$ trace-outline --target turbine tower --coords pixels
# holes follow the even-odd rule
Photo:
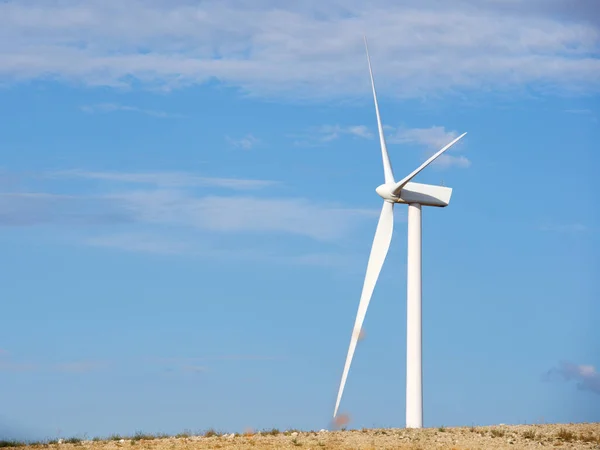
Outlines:
[[[364,283],[334,411],[334,419],[337,414],[350,367],[370,300],[390,245],[393,231],[393,211],[395,203],[408,204],[408,258],[407,281],[407,359],[406,390],[406,428],[421,428],[423,423],[422,380],[422,291],[421,270],[422,221],[421,210],[422,206],[446,207],[449,203],[453,189],[447,187],[416,183],[411,181],[415,176],[463,137],[464,133],[438,151],[412,172],[399,181],[395,181],[386,146],[379,110],[366,38],[365,45],[374,101],[383,162],[384,183],[376,188],[376,193],[384,200],[367,266]]]

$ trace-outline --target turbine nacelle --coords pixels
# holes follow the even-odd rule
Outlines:
[[[394,203],[406,203],[404,204],[417,203],[426,206],[444,207],[448,205],[452,194],[452,189],[447,187],[412,182],[408,182],[401,189],[399,195],[393,194],[397,187],[397,183],[386,183],[381,185],[376,188],[376,193],[386,201]]]

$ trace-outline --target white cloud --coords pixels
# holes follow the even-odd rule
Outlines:
[[[432,165],[436,165],[440,168],[446,169],[447,168],[454,167],[463,168],[467,168],[471,166],[471,161],[466,157],[461,155],[457,156],[452,155],[445,153],[439,157],[435,161]]]
[[[363,125],[352,125],[344,126],[338,124],[334,125],[323,125],[319,127],[315,127],[311,129],[306,133],[294,135],[290,135],[290,137],[295,138],[294,145],[305,147],[323,146],[327,143],[338,139],[345,135],[355,137],[353,138],[372,139],[373,135],[369,129]]]
[[[179,114],[168,113],[163,111],[152,110],[131,106],[108,103],[100,103],[102,104],[86,105],[81,107],[81,110],[89,114],[98,113],[105,113],[121,111],[128,112],[134,112],[158,118],[179,118],[185,117]]]
[[[115,0],[9,0],[0,3],[0,81],[6,82],[47,78],[91,85],[126,86],[138,85],[154,88],[169,89],[201,83],[215,79],[253,94],[285,96],[295,100],[370,94],[362,38],[363,33],[368,34],[378,91],[398,96],[418,96],[464,89],[494,91],[518,88],[527,85],[543,92],[550,89],[566,92],[596,92],[600,91],[599,24],[596,1],[528,0],[501,1],[459,0],[450,3],[437,0],[411,0],[404,2],[377,0],[368,3],[351,0],[345,2],[308,0],[298,3],[276,4],[268,0],[216,0],[197,3],[186,0],[119,1]]]
[[[546,381],[552,381],[558,379],[565,381],[576,381],[578,390],[589,391],[600,395],[600,373],[596,370],[594,366],[588,365],[579,365],[569,362],[561,362],[558,367],[550,369],[542,378]]]
[[[589,109],[568,109],[564,112],[571,114],[590,115],[594,114],[593,113],[593,111]]]
[[[161,236],[155,236],[137,233],[122,234],[105,236],[96,236],[88,239],[84,242],[89,246],[110,248],[139,253],[164,254],[169,254],[173,255],[190,253],[191,248],[190,245],[183,242],[165,238]]]
[[[188,237],[170,237],[160,233],[131,233],[125,233],[96,236],[82,240],[84,245],[134,253],[142,253],[169,256],[186,256],[213,261],[260,263],[287,265],[306,266],[352,270],[362,266],[363,258],[338,249],[335,251],[314,253],[306,252],[301,250],[292,252],[274,249],[239,247],[232,245],[228,248],[224,247],[222,241],[217,246],[204,236],[196,234]]]
[[[363,271],[364,255],[353,255],[338,253],[311,253],[287,258],[289,262],[300,265],[328,267],[343,267],[347,269],[354,269],[361,268],[358,270]],[[360,275],[364,275],[361,271]]]
[[[77,362],[74,362],[57,364],[52,366],[52,370],[65,373],[85,373],[95,371],[106,368],[109,365],[105,362],[97,361],[81,361]]]
[[[34,364],[28,363],[5,361],[0,360],[0,372],[26,372],[38,370],[38,366]]]
[[[107,172],[75,170],[48,173],[47,177],[64,177],[79,178],[138,184],[147,184],[165,187],[180,187],[201,186],[223,188],[238,190],[250,190],[263,188],[277,184],[275,181],[231,178],[204,177],[184,172]]]
[[[376,211],[344,207],[337,204],[320,203],[294,197],[278,198],[243,195],[208,195],[187,187],[193,186],[226,187],[239,190],[254,189],[268,185],[268,181],[201,177],[186,173],[152,173],[63,171],[46,174],[49,179],[66,177],[101,180],[108,184],[95,189],[95,193],[73,195],[32,192],[0,193],[0,225],[13,226],[30,226],[50,223],[108,225],[125,224],[166,225],[185,229],[202,230],[214,233],[276,233],[297,235],[323,241],[343,238],[365,219],[378,216]],[[173,243],[144,242],[137,239],[128,243],[140,250],[165,252]],[[111,241],[90,242],[97,245],[111,246]],[[114,245],[123,247],[122,241]]]
[[[4,361],[0,361],[0,372],[21,372],[44,371],[51,371],[67,373],[85,373],[103,369],[108,367],[108,363],[101,361],[83,361],[66,363],[52,364],[45,364],[26,362],[18,362],[6,360]]]
[[[12,193],[0,193],[0,226],[12,226],[16,227],[31,226],[53,223],[88,224],[115,224],[131,221],[112,202],[99,198],[84,196],[66,195],[32,192],[14,192]]]
[[[554,232],[563,233],[574,233],[585,232],[590,228],[585,225],[580,223],[563,224],[559,224],[555,223],[556,224],[546,224],[541,226],[540,229],[542,231]]]
[[[0,226],[23,227],[54,225],[54,233],[61,228],[69,231],[69,240],[75,244],[124,252],[171,256],[181,256],[224,263],[238,262],[330,268],[353,271],[362,264],[351,250],[345,249],[344,241],[367,222],[375,223],[379,211],[344,207],[339,205],[314,202],[300,198],[264,198],[248,196],[208,196],[177,189],[124,190],[116,194],[101,193],[81,196],[38,193],[24,193],[0,194]],[[289,239],[293,236],[308,239],[301,248],[288,247]],[[0,364],[0,368],[17,370],[17,366]]]
[[[248,150],[256,146],[260,141],[259,139],[255,137],[251,134],[247,134],[247,135],[239,139],[230,138],[229,136],[226,136],[226,139],[232,146],[246,150]]]
[[[399,129],[389,137],[390,143],[415,143],[429,147],[438,150],[458,136],[457,131],[446,131],[445,127],[439,126],[434,126],[427,128]]]
[[[208,371],[209,370],[208,368],[204,366],[191,365],[187,365],[182,367],[182,370],[186,372],[197,373],[204,373]]]
[[[228,363],[261,362],[280,362],[285,360],[286,358],[275,356],[249,355],[220,355],[222,356],[202,357],[157,357],[147,358],[146,361],[153,365],[166,366],[167,370],[174,371],[176,366],[180,370],[185,372],[202,373],[214,370],[221,364],[228,362]]]
[[[260,196],[243,193],[211,195],[201,187],[228,187],[239,190],[254,189],[269,185],[270,181],[202,177],[186,172],[111,172],[72,170],[36,174],[35,181],[47,183],[46,192],[0,192],[0,226],[25,227],[52,225],[52,232],[68,231],[71,242],[92,247],[159,255],[179,255],[224,262],[232,261],[319,267],[353,270],[358,266],[355,254],[343,243],[366,223],[375,224],[379,211],[291,196],[271,197],[273,191],[267,190]],[[55,180],[60,180],[60,190],[68,189],[76,194],[51,193]],[[89,180],[100,182],[87,191]],[[303,244],[297,247],[299,237]]]
[[[439,150],[458,136],[457,131],[447,131],[443,126],[433,126],[429,128],[414,128],[412,129],[400,128],[391,134],[388,140],[389,143],[406,143],[424,146],[428,152],[428,156]],[[432,164],[439,168],[446,169],[451,167],[466,168],[470,167],[471,162],[467,157],[460,155],[453,155],[448,152],[454,152],[462,143],[458,142],[445,153],[436,159]]]
[[[340,207],[335,205],[320,204],[299,198],[262,198],[246,196],[227,197],[223,196],[210,196],[196,197],[181,191],[169,190],[156,190],[154,191],[137,191],[105,196],[117,202],[135,221],[157,224],[167,224],[202,229],[220,233],[261,232],[294,234],[320,240],[335,240],[343,237],[356,226],[358,221],[366,217],[376,217],[376,211]]]
[[[337,125],[325,125],[319,128],[319,133],[320,135],[319,139],[323,141],[331,141],[337,139],[342,135],[349,135],[353,136],[367,139],[371,139],[373,136],[366,126],[362,125],[343,126]]]

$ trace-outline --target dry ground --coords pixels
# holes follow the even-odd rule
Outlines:
[[[541,448],[584,449],[600,449],[600,423],[588,424],[558,424],[475,427],[447,428],[433,428],[417,430],[397,429],[370,429],[346,431],[294,432],[290,431],[280,432],[276,430],[242,435],[213,435],[212,431],[200,436],[166,437],[159,438],[149,435],[137,435],[132,438],[115,437],[102,441],[80,441],[73,439],[71,443],[62,443],[30,444],[26,449],[77,450],[192,450],[217,449],[230,450],[253,449],[300,449],[305,450],[332,449],[403,449],[410,450],[423,449],[483,449],[537,449]]]

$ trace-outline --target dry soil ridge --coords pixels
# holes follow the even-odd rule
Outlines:
[[[155,438],[151,436],[100,441],[85,441],[74,443],[57,443],[32,445],[28,447],[67,450],[147,450],[262,449],[300,449],[305,450],[332,449],[404,449],[408,450],[445,449],[463,450],[468,449],[538,449],[542,448],[585,449],[600,449],[600,423],[582,423],[578,424],[507,425],[475,427],[427,428],[418,430],[404,429],[371,429],[340,431],[300,432],[279,432],[275,430],[268,432],[249,433],[242,435],[227,434],[216,436],[198,436]]]

